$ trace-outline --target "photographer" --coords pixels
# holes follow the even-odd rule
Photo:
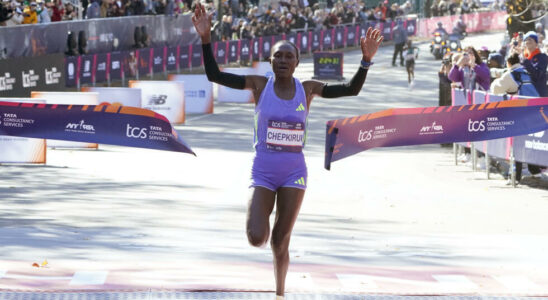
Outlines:
[[[9,5],[9,3],[4,3],[0,2],[0,26],[6,26],[6,21],[7,21],[12,18],[13,12],[13,11]]]
[[[442,60],[442,64],[440,69],[438,73],[439,79],[439,106],[448,106],[452,105],[451,94],[451,81],[448,77],[449,72],[452,68],[451,59],[451,53]]]

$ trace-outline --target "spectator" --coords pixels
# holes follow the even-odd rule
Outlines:
[[[543,44],[543,43],[545,39],[545,31],[542,23],[537,23],[535,26],[535,33],[537,34],[538,38],[538,44]]]
[[[64,11],[63,5],[61,0],[55,0],[52,5],[51,7],[52,11],[51,20],[52,22],[56,22],[61,21],[63,17]]]
[[[398,20],[395,27],[393,29],[394,51],[392,61],[392,66],[396,66],[395,62],[396,60],[397,55],[399,54],[400,58],[400,66],[404,66],[403,51],[403,49],[407,41],[407,33],[406,28],[403,27],[403,22],[400,20]]]
[[[442,60],[442,64],[440,69],[438,73],[439,79],[439,106],[452,106],[451,91],[451,80],[447,77],[452,67],[451,60],[451,53]]]
[[[538,37],[535,32],[529,31],[523,38],[524,42],[523,57],[522,64],[527,71],[530,75],[534,85],[538,93],[542,97],[548,97],[548,88],[546,84],[547,80],[547,72],[548,58],[546,54],[540,52],[540,50],[538,47]]]
[[[91,0],[91,2],[88,6],[86,13],[86,19],[92,19],[101,17],[100,12],[101,14],[101,9],[99,3],[100,0]]]
[[[497,78],[500,78],[505,69],[504,68],[504,58],[500,53],[496,52],[492,53],[490,53],[488,57],[487,62],[490,72],[491,83],[492,82]]]
[[[514,79],[511,72],[518,71],[524,71],[523,67],[520,63],[520,59],[518,53],[513,53],[508,57],[506,61],[507,65],[507,69],[500,77],[493,81],[490,88],[492,93],[497,94],[514,94],[518,92],[518,83]]]
[[[49,23],[51,23],[51,18],[48,10],[48,6],[46,6],[44,1],[42,0],[40,0],[36,3],[38,4],[37,7],[38,23],[44,24]]]
[[[251,32],[251,27],[249,23],[248,22],[244,22],[240,32],[240,38],[243,39],[251,39],[253,38]]]
[[[448,7],[448,11],[450,15],[455,15],[457,11],[458,7],[458,2],[457,4],[456,0],[450,0]]]
[[[21,5],[17,6],[16,6],[11,17],[6,22],[6,26],[14,26],[22,24],[24,19],[23,14],[23,12],[20,6]]]
[[[114,0],[112,3],[112,7],[111,9],[113,18],[114,17],[118,17],[127,15],[126,14],[125,9],[125,5],[124,1],[120,0]]]
[[[23,14],[24,18],[23,20],[23,24],[34,24],[38,23],[38,18],[36,10],[37,4],[37,3],[33,1],[24,9]]]
[[[478,89],[488,91],[490,86],[490,75],[488,66],[484,63],[475,49],[470,46],[465,49],[462,56],[457,61],[453,61],[453,66],[448,75],[448,78],[455,83],[459,83],[464,89],[472,91]]]
[[[62,20],[64,21],[68,21],[77,19],[77,15],[73,5],[72,4],[72,3],[67,1],[65,4],[65,7],[63,16]]]

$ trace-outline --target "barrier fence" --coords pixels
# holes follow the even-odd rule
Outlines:
[[[460,143],[460,145],[468,147],[473,145],[473,149],[485,154],[487,176],[489,176],[489,157],[494,157],[499,159],[508,160],[512,163],[510,169],[511,173],[510,175],[514,180],[514,161],[544,166],[548,166],[548,130],[521,136],[469,143]],[[459,89],[452,89],[453,105],[461,105],[461,103],[468,103],[468,99],[473,99],[473,104],[480,106],[507,100],[527,99],[532,97],[501,95],[496,95],[481,91],[476,91],[472,92]],[[548,121],[548,112],[540,111],[547,123]],[[474,158],[472,161],[474,169],[477,166],[476,161]]]

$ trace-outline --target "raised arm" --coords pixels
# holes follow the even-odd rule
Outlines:
[[[211,20],[212,16],[208,14],[203,6],[198,2],[197,2],[194,14],[192,20],[197,32],[200,36],[202,43],[203,56],[205,69],[208,80],[235,89],[251,89],[255,95],[261,92],[267,79],[261,76],[244,76],[220,71],[218,66],[215,60],[211,46]]]
[[[303,82],[303,85],[307,91],[308,105],[316,94],[325,98],[334,98],[347,96],[358,95],[365,81],[368,69],[373,63],[371,62],[383,39],[380,30],[370,28],[367,31],[366,36],[361,38],[360,42],[362,53],[362,58],[361,65],[353,77],[349,82],[342,84],[329,84],[318,81],[307,81]]]

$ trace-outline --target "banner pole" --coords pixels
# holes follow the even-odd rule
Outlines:
[[[510,176],[512,187],[516,188],[516,170],[514,153],[513,144],[510,150]]]
[[[458,165],[458,158],[457,160],[458,154],[458,147],[457,143],[453,143],[453,147],[454,161],[455,165]]]
[[[483,142],[485,143],[485,162],[486,174],[488,181],[490,178],[490,167],[488,151],[488,144],[487,142]]]

